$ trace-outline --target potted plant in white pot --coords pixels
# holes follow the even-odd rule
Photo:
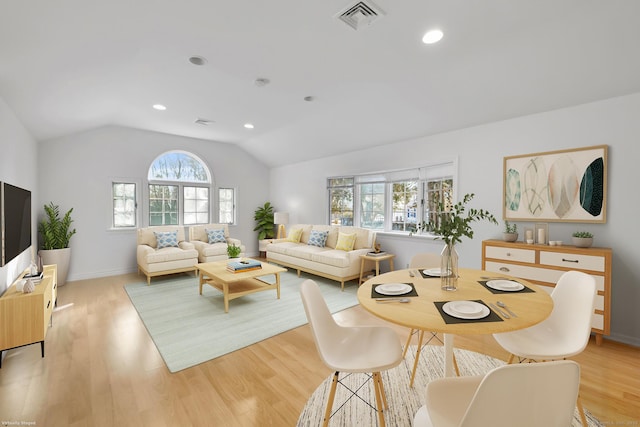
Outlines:
[[[591,246],[593,243],[593,234],[589,232],[585,231],[577,231],[572,234],[572,238],[573,244],[577,247],[582,247],[586,248]]]
[[[511,222],[505,220],[505,228],[503,234],[503,240],[508,242],[512,242],[516,241],[518,237],[517,228],[517,224],[513,223],[509,223]]]
[[[53,264],[57,265],[57,282],[58,286],[63,286],[66,282],[70,260],[70,251],[69,242],[71,237],[76,233],[76,229],[71,229],[72,220],[71,215],[73,208],[69,209],[62,218],[60,214],[59,206],[51,202],[47,205],[44,205],[45,217],[39,224],[38,230],[42,239],[39,254],[44,265],[49,265]]]

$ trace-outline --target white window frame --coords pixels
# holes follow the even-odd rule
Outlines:
[[[109,208],[109,213],[107,221],[108,225],[107,229],[113,231],[128,231],[137,229],[141,224],[141,210],[142,204],[141,202],[143,195],[142,183],[140,179],[115,177],[109,178],[109,188],[106,194],[109,194],[110,198],[108,202]],[[135,186],[135,226],[115,226],[115,213],[113,188],[114,184],[129,184]]]
[[[453,183],[453,202],[457,201],[458,177],[458,157],[451,159],[429,163],[419,168],[388,171],[360,175],[331,177],[327,178],[327,186],[330,191],[329,183],[331,179],[354,177],[353,191],[354,205],[354,226],[366,228],[361,224],[361,192],[359,186],[363,184],[380,183],[385,183],[384,225],[382,229],[370,228],[379,233],[388,233],[406,235],[419,234],[417,235],[433,236],[433,234],[426,231],[415,231],[393,230],[393,183],[412,181],[418,181],[418,203],[416,215],[416,224],[420,224],[424,221],[425,203],[424,197],[428,182],[434,180],[451,179]],[[328,199],[329,218],[330,222],[331,199]]]
[[[151,163],[147,169],[147,175],[144,197],[145,207],[146,205],[145,220],[147,227],[150,223],[150,199],[149,186],[153,185],[174,186],[178,186],[178,225],[194,225],[210,223],[214,210],[214,188],[213,178],[207,163],[199,156],[191,152],[180,150],[169,150],[158,155]],[[203,167],[207,175],[208,182],[196,181],[179,181],[156,179],[152,179],[149,177],[152,165],[159,159],[166,155],[173,153],[177,153],[184,154],[198,160]],[[207,221],[203,223],[189,224],[184,223],[184,187],[196,187],[207,188],[209,196],[208,205]]]
[[[236,202],[237,196],[237,189],[233,187],[219,187],[218,190],[218,223],[224,223],[230,225],[236,225],[237,215],[237,206]],[[222,219],[223,212],[222,209],[222,202],[221,191],[231,191],[232,197],[232,207],[231,212],[232,222],[223,222]]]

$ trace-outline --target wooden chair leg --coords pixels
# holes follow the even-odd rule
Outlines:
[[[373,378],[374,386],[376,401],[377,406],[376,411],[378,413],[379,423],[380,427],[385,427],[384,413],[384,409],[387,408],[387,404],[382,383],[381,376],[380,372],[373,372]]]
[[[581,401],[580,396],[578,396],[577,401],[577,405],[582,424],[583,427],[587,427],[588,426],[586,417],[585,415],[583,406]]]
[[[333,405],[333,403],[335,396],[337,386],[339,373],[340,372],[336,371],[333,378],[329,395],[327,405],[323,422],[323,427],[327,427],[331,416],[331,412]]]

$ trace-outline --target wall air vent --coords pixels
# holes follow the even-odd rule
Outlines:
[[[354,29],[359,30],[370,25],[385,15],[383,11],[370,1],[361,1],[349,7],[342,12],[336,15],[336,18],[344,22]]]

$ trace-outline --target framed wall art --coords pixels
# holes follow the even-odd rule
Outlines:
[[[606,223],[607,169],[607,145],[589,147],[505,157],[503,164],[504,175],[503,180],[503,219],[513,221]]]

